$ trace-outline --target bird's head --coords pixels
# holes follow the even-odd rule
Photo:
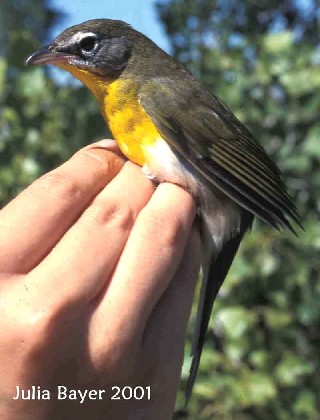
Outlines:
[[[97,19],[95,20],[90,20],[81,24],[73,26],[65,30],[48,45],[38,50],[29,57],[26,63],[29,65],[35,65],[52,64],[68,71],[90,87],[90,79],[101,79],[112,80],[117,78],[123,71],[126,67],[132,53],[133,47],[143,35],[133,29],[126,23],[121,21],[106,19]]]

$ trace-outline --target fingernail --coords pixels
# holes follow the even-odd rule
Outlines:
[[[104,139],[100,141],[95,144],[99,146],[100,147],[106,148],[108,149],[117,147],[117,144],[115,140],[109,139]]]

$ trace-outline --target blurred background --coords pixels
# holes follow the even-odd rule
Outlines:
[[[247,235],[217,300],[212,317],[198,377],[189,409],[190,419],[320,419],[320,166],[320,0],[177,0],[127,0],[91,1],[1,0],[0,17],[0,202],[2,206],[40,175],[57,166],[85,144],[109,136],[96,104],[88,90],[60,71],[46,68],[26,68],[23,62],[35,49],[49,41],[64,28],[90,18],[105,17],[126,20],[184,63],[208,88],[223,99],[250,129],[283,171],[286,182],[301,215],[305,231],[298,230],[298,238],[287,232],[280,233],[256,220],[251,234]],[[190,361],[188,342],[181,386],[183,391]],[[183,404],[181,391],[177,401],[177,409]],[[192,316],[189,337],[190,341],[193,320]]]

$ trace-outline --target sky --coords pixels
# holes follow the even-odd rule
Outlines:
[[[53,0],[51,4],[58,9],[66,14],[65,18],[54,28],[53,36],[57,35],[66,27],[80,23],[86,20],[97,18],[107,18],[123,20],[131,24],[136,29],[144,33],[154,41],[162,48],[169,52],[169,42],[165,34],[157,17],[156,9],[154,4],[155,0],[75,0],[71,1],[61,0]]]

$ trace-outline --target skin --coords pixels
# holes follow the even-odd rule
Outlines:
[[[194,200],[188,193],[176,185],[165,183],[155,189],[154,184],[141,173],[141,169],[130,162],[125,162],[113,142],[104,141],[81,150],[60,167],[37,180],[0,211],[0,279],[0,332],[0,419],[8,419],[120,419],[168,419],[172,416],[182,363],[184,339],[200,262],[201,246],[197,227],[195,223],[196,207]],[[54,395],[57,385],[64,385],[71,389],[106,389],[103,400],[80,402],[57,400]],[[110,401],[113,385],[151,386],[151,399]],[[12,400],[17,384],[25,390],[36,384],[52,392],[51,401]]]

